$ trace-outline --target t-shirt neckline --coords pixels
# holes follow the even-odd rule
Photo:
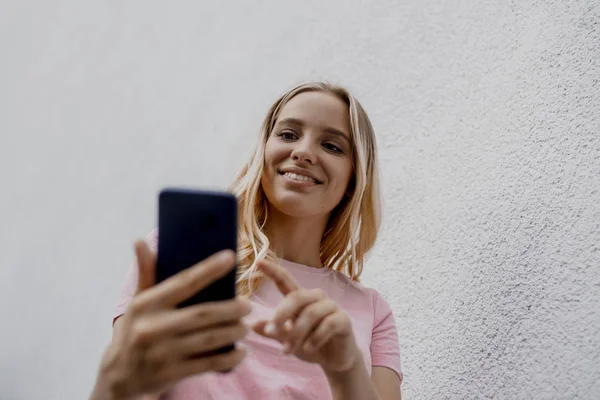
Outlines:
[[[280,259],[280,262],[284,267],[293,269],[308,273],[323,275],[331,272],[330,268],[324,266],[320,268],[313,267],[306,265],[297,263],[284,259]]]

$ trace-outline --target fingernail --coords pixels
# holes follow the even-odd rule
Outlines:
[[[271,322],[269,322],[265,327],[265,333],[269,335],[273,335],[275,334],[277,329],[276,328],[275,324]]]
[[[287,353],[291,351],[291,347],[292,347],[290,342],[286,342],[283,347],[283,352],[286,353]]]

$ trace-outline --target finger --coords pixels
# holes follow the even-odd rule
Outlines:
[[[342,313],[337,313],[331,314],[324,318],[320,324],[304,343],[303,350],[310,353],[318,350],[322,347],[335,335],[342,333],[345,330]]]
[[[260,320],[250,324],[250,328],[255,332],[260,335],[269,338],[274,338],[272,333],[271,332],[267,332],[265,329],[269,321],[265,320]]]
[[[164,384],[174,383],[188,377],[206,372],[217,371],[226,371],[235,368],[245,358],[247,351],[243,346],[236,346],[236,349],[226,353],[191,359],[172,365],[166,365],[160,372],[157,377],[158,381]]]
[[[269,261],[265,260],[259,260],[257,264],[258,268],[268,277],[273,280],[276,285],[282,294],[286,295],[291,292],[300,289],[300,286],[293,277],[286,269],[281,266]]]
[[[216,350],[225,346],[232,345],[246,336],[248,332],[248,327],[244,324],[240,322],[235,324],[225,325],[192,333],[184,336],[175,337],[162,341],[148,350],[148,360],[153,364],[167,363],[170,361],[178,359],[180,360],[192,357],[198,357],[198,355]]]
[[[280,329],[288,319],[296,320],[295,319],[302,311],[308,305],[326,298],[326,295],[324,291],[320,289],[309,289],[307,290],[299,290],[289,294],[285,297],[277,308],[273,316],[272,321],[276,329]]]
[[[251,311],[251,307],[250,302],[246,299],[239,298],[233,300],[221,301],[204,303],[174,310],[168,310],[158,314],[148,319],[143,323],[152,324],[152,336],[149,340],[155,340],[164,337],[186,334],[213,326],[230,324],[238,322],[242,318],[248,315]]]
[[[137,240],[134,245],[138,268],[138,285],[136,293],[140,292],[151,287],[155,284],[156,276],[156,256],[150,249],[146,241],[144,240]]]
[[[316,330],[321,322],[328,316],[336,312],[338,306],[332,301],[328,299],[313,303],[304,308],[300,314],[295,320],[293,329],[289,335],[285,350],[294,353],[301,349],[307,337]]]
[[[255,332],[264,337],[275,340],[281,343],[282,345],[288,341],[288,337],[289,333],[292,329],[292,325],[289,320],[286,324],[285,323],[283,328],[275,330],[268,328],[271,321],[265,320],[260,320],[250,324],[250,328]]]
[[[227,274],[235,267],[235,256],[232,250],[223,250],[195,265],[186,269],[156,285],[152,288],[140,294],[139,302],[143,304],[161,305],[167,307],[174,307]]]

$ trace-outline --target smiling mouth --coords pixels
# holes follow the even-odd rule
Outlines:
[[[279,174],[289,179],[299,182],[305,182],[317,184],[318,184],[322,183],[313,178],[308,176],[290,172],[283,172],[279,171]]]

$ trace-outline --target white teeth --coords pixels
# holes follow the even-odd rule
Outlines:
[[[287,172],[283,175],[294,180],[299,181],[306,181],[316,183],[318,182],[314,179],[310,177],[302,175],[297,174],[295,173]]]

